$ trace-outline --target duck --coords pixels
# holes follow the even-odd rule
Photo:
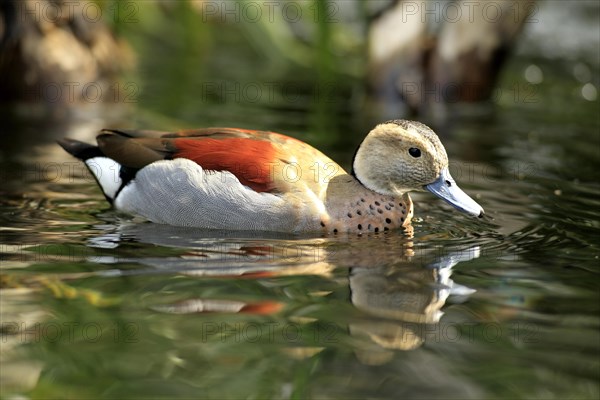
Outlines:
[[[413,203],[408,192],[426,190],[441,198],[459,210],[476,217],[484,216],[483,208],[459,188],[449,172],[446,150],[433,130],[420,122],[405,120],[392,120],[376,125],[366,136],[355,152],[350,172],[321,152],[303,141],[276,132],[216,127],[170,132],[104,129],[96,138],[96,145],[66,138],[57,141],[64,150],[84,162],[101,189],[106,199],[116,210],[141,217],[155,223],[208,229],[283,232],[290,233],[313,232],[340,233],[344,232],[375,233],[408,227],[414,214]]]

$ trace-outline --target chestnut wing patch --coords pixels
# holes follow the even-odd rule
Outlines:
[[[240,182],[258,192],[273,192],[275,187],[272,175],[272,170],[276,157],[276,151],[272,143],[268,141],[245,138],[229,138],[213,139],[208,137],[200,140],[195,139],[179,138],[173,140],[174,147],[172,157],[189,159],[197,163],[205,170],[228,171],[237,177]]]

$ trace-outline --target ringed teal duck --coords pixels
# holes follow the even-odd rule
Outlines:
[[[70,139],[59,140],[59,144],[68,152],[83,161],[97,181],[107,199],[116,209],[141,216],[153,222],[174,225],[217,229],[292,232],[322,231],[331,232],[380,232],[408,225],[413,215],[413,204],[407,192],[413,190],[428,190],[462,211],[475,216],[483,216],[483,209],[456,185],[449,172],[447,154],[436,134],[424,124],[403,120],[394,120],[377,125],[365,138],[356,151],[350,174],[320,151],[303,142],[277,133],[233,128],[209,128],[168,133],[152,131],[104,130],[97,137],[97,146]]]

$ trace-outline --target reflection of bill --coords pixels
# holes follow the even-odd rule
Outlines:
[[[352,268],[350,274],[351,299],[354,306],[369,315],[362,321],[350,323],[350,331],[353,336],[364,337],[377,344],[379,348],[358,349],[356,353],[359,359],[368,364],[382,364],[393,358],[393,353],[385,349],[411,350],[419,347],[424,341],[424,335],[436,325],[443,314],[440,310],[450,294],[467,295],[475,291],[455,283],[450,279],[451,268],[459,262],[473,259],[479,257],[479,248],[475,247],[465,251],[451,253],[433,260],[425,267],[411,263],[394,264],[375,268]]]

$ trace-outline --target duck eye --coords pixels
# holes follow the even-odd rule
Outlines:
[[[416,148],[409,148],[409,153],[412,157],[417,158],[421,156],[421,152],[420,149]]]

